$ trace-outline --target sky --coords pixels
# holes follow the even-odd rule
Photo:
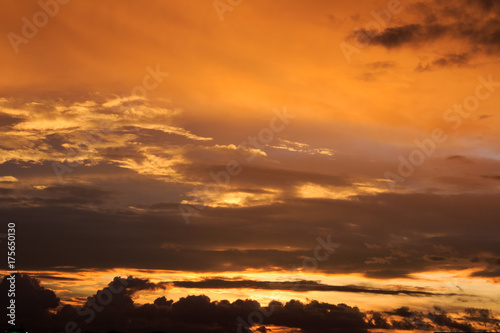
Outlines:
[[[206,332],[400,332],[500,330],[500,209],[500,117],[500,3],[492,0],[364,0],[348,2],[312,0],[206,0],[162,1],[2,0],[0,52],[0,207],[1,237],[6,238],[8,221],[16,223],[18,321],[37,331]],[[7,304],[8,274],[2,270],[2,306]]]

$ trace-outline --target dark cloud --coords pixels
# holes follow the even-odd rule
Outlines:
[[[17,273],[10,275],[15,277],[14,283],[15,295],[13,298],[7,297],[10,286],[9,276],[4,276],[0,285],[0,290],[2,297],[0,297],[0,304],[2,317],[6,320],[8,311],[7,308],[10,304],[10,299],[15,299],[15,310],[16,316],[15,318],[17,323],[36,323],[43,326],[47,324],[50,320],[50,310],[55,308],[59,305],[60,301],[54,292],[41,286],[38,280],[27,275]]]
[[[108,198],[110,197],[110,193],[106,191],[95,188],[80,186],[74,186],[60,185],[58,186],[52,186],[36,192],[37,196],[28,200],[31,203],[38,205],[46,205],[50,206],[55,205],[69,205],[73,207],[77,207],[83,205],[96,205],[104,202]]]
[[[466,65],[469,59],[469,55],[465,53],[460,53],[462,54],[447,54],[433,61],[432,64],[434,66],[443,67],[447,67],[453,65]]]
[[[62,186],[58,186],[48,187],[43,190],[45,192],[51,194],[66,196],[78,198],[86,198],[90,197],[95,198],[101,198],[109,196],[108,192],[95,188],[84,187],[76,186],[66,186],[60,185]]]
[[[0,128],[10,128],[15,125],[20,123],[23,122],[24,118],[18,117],[13,116],[8,114],[2,113],[0,113]]]
[[[410,311],[409,307],[404,306],[399,308],[392,310],[385,313],[392,315],[395,315],[406,318],[411,317],[413,314],[414,313]]]
[[[461,53],[459,54],[447,54],[432,61],[428,63],[419,63],[415,70],[418,72],[431,71],[442,68],[447,67],[463,66],[468,64],[470,59],[470,55],[465,53]]]
[[[446,160],[454,161],[467,162],[473,162],[465,156],[463,155],[452,155],[447,157]]]
[[[385,69],[392,68],[396,66],[396,62],[392,61],[375,61],[377,62],[372,62],[365,65],[368,69]]]
[[[396,63],[392,61],[378,61],[365,64],[365,68],[361,74],[357,78],[363,81],[368,82],[372,82],[377,80],[381,76],[387,73],[387,70],[396,66]]]
[[[88,186],[66,185],[56,185],[47,187],[35,188],[0,189],[0,195],[8,195],[14,204],[19,207],[40,206],[57,206],[86,207],[96,206],[103,203],[111,198],[111,192]]]
[[[399,295],[426,296],[439,295],[435,293],[417,290],[401,289],[381,289],[362,287],[353,285],[341,286],[328,285],[312,281],[301,280],[297,281],[283,281],[279,282],[265,281],[241,280],[230,280],[219,278],[208,278],[201,281],[171,281],[174,286],[182,288],[215,289],[224,289],[231,288],[235,289],[244,288],[254,289],[275,290],[282,290],[302,292],[313,291],[332,291],[358,293],[367,293],[387,295]]]
[[[474,327],[471,324],[467,323],[460,322],[454,319],[448,315],[444,309],[435,306],[434,312],[427,314],[427,317],[431,319],[434,324],[439,327],[445,327],[449,329],[458,330],[466,332],[474,331]]]
[[[342,304],[335,305],[326,303],[322,303],[315,301],[305,304],[295,300],[291,300],[284,305],[276,302],[270,304],[274,310],[272,315],[264,323],[282,326],[301,328],[305,332],[341,332],[345,331],[352,332],[366,332],[366,325],[364,321],[364,314],[360,312],[358,308]]]
[[[476,6],[486,12],[498,12],[500,8],[500,3],[499,5],[498,1],[492,0],[466,0],[466,3],[471,6]]]
[[[365,271],[364,276],[371,278],[380,279],[402,278],[407,278],[411,271],[409,270],[401,269],[372,269],[374,270]]]
[[[500,53],[500,6],[497,1],[484,0],[480,1],[466,0],[462,0],[451,3],[447,2],[438,2],[428,3],[418,2],[410,5],[415,19],[407,18],[406,22],[399,21],[397,25],[387,27],[380,31],[360,29],[355,34],[356,38],[361,42],[377,45],[390,49],[402,47],[422,48],[433,42],[446,40],[459,42],[448,48],[456,50],[440,56],[428,62],[420,62],[414,69],[418,72],[432,71],[445,68],[465,66],[469,64],[477,54],[483,54],[494,55]]]
[[[357,79],[367,82],[373,82],[377,80],[380,76],[386,73],[386,72],[382,70],[380,71],[375,71],[365,70],[358,77],[357,75]]]
[[[474,272],[470,274],[471,277],[475,277],[492,278],[500,278],[500,268],[489,268],[487,269],[486,269]]]
[[[469,332],[475,332],[476,330],[469,320],[465,320],[464,316],[460,319],[455,319],[443,309],[436,306],[429,311],[413,311],[408,307],[404,306],[391,311],[379,312],[371,312],[368,321],[369,326],[373,328],[384,329],[412,330],[433,331],[443,331],[447,330]],[[475,313],[474,310],[480,309],[469,310],[470,313]]]
[[[442,256],[433,255],[429,255],[425,257],[428,258],[426,259],[433,261],[445,261],[446,259],[446,258]]]
[[[173,303],[173,300],[167,300],[165,296],[164,296],[157,298],[154,302],[155,305],[160,306],[170,307]]]
[[[493,115],[480,115],[478,118],[481,120],[486,119],[493,117]]]
[[[472,308],[467,308],[464,310],[467,316],[466,315],[467,320],[478,323],[484,327],[489,324],[491,325],[495,325],[495,327],[500,328],[500,320],[495,318],[491,310],[490,309],[480,308],[474,308],[470,307]]]
[[[379,34],[373,35],[373,32],[364,30],[359,31],[358,34],[364,34],[368,36],[373,36],[370,40],[373,45],[381,45],[388,48],[393,48],[402,46],[411,43],[419,43],[434,40],[445,35],[448,31],[447,27],[437,24],[424,25],[418,24],[410,24],[397,27],[391,27],[386,29]]]
[[[178,211],[179,209],[179,204],[177,203],[156,203],[149,206],[149,208],[153,210],[167,210]],[[138,205],[135,207],[142,208],[148,208],[148,206],[144,205]]]
[[[483,175],[482,177],[487,179],[498,180],[500,181],[500,175]]]
[[[460,320],[455,315],[449,314],[443,308],[435,307],[429,311],[413,311],[407,306],[383,312],[370,311],[363,313],[358,308],[342,304],[337,305],[311,300],[308,304],[293,299],[285,303],[274,301],[263,307],[256,301],[239,299],[233,302],[225,300],[215,301],[204,295],[182,297],[177,301],[169,300],[164,296],[159,297],[151,304],[135,304],[134,299],[140,291],[166,291],[170,283],[154,283],[147,279],[115,277],[108,285],[86,300],[83,306],[77,307],[66,305],[51,313],[46,310],[56,307],[59,301],[53,292],[40,287],[38,281],[27,276],[18,277],[18,281],[28,281],[30,286],[21,285],[29,291],[16,296],[20,304],[28,304],[32,307],[27,318],[24,313],[17,318],[25,320],[35,313],[44,318],[26,321],[25,326],[28,330],[37,332],[64,331],[68,325],[86,332],[177,332],[181,333],[194,332],[208,333],[239,332],[249,332],[246,327],[263,332],[270,325],[299,329],[304,333],[339,332],[367,333],[369,329],[434,330],[450,330],[475,331],[473,324],[482,325],[498,325],[499,321],[488,309],[466,308]]]
[[[311,182],[324,185],[343,186],[349,186],[354,181],[345,175],[329,175],[320,173],[305,171],[299,171],[282,168],[261,167],[245,163],[241,163],[243,171],[238,176],[231,179],[232,186],[239,186],[245,188],[253,188],[262,189],[262,187],[273,188],[288,188],[294,185]],[[178,166],[178,170],[190,179],[207,183],[217,184],[215,180],[210,176],[210,173],[216,173],[226,169],[225,165],[188,164]]]
[[[63,135],[59,133],[53,133],[51,134],[47,134],[44,138],[40,140],[41,142],[46,144],[49,145],[50,149],[54,150],[55,151],[68,153],[68,152],[63,146],[63,144],[67,143],[69,141],[67,136]]]

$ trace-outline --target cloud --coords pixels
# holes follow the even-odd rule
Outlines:
[[[183,332],[223,332],[240,330],[247,333],[246,326],[274,325],[300,329],[304,332],[316,332],[319,328],[323,332],[336,332],[348,330],[355,333],[367,333],[366,324],[363,319],[364,315],[358,308],[342,304],[336,305],[314,301],[306,304],[294,299],[284,304],[274,301],[264,308],[256,301],[239,299],[231,303],[227,300],[211,301],[209,297],[203,295],[182,297],[177,301],[168,300],[163,296],[156,299],[153,304],[138,305],[134,303],[133,297],[138,291],[146,290],[165,289],[161,284],[152,283],[148,280],[129,277],[125,279],[117,277],[107,286],[88,299],[81,309],[66,305],[51,317],[51,326],[40,329],[34,322],[29,323],[30,328],[43,332],[52,329],[61,329],[67,322],[72,322],[83,330],[94,331],[124,331],[133,333],[146,331]],[[248,323],[248,318],[252,318],[257,313],[263,318],[259,323],[252,322]],[[108,302],[103,294],[111,295],[112,299]],[[125,284],[121,292],[112,292]]]
[[[500,268],[496,267],[497,268],[490,268],[478,271],[471,273],[471,276],[474,277],[493,278],[500,278]]]
[[[318,267],[321,272],[331,274],[358,273],[378,279],[409,277],[415,273],[442,269],[446,270],[493,269],[499,267],[478,254],[488,252],[500,258],[495,233],[496,222],[500,217],[497,209],[498,195],[458,194],[450,196],[426,194],[405,195],[389,193],[356,196],[351,200],[316,198],[304,199],[288,198],[282,202],[249,207],[209,207],[192,216],[190,225],[186,227],[177,205],[166,203],[161,207],[169,209],[150,209],[146,200],[140,210],[124,209],[120,206],[102,206],[99,201],[109,202],[105,193],[95,192],[95,199],[86,199],[83,194],[90,188],[82,189],[32,190],[36,197],[31,199],[25,192],[10,193],[0,209],[2,215],[19,220],[18,231],[30,245],[30,249],[20,248],[17,254],[25,269],[38,270],[54,266],[68,265],[83,268],[109,269],[119,267],[207,272],[219,272],[251,269],[286,270],[301,263],[303,257],[311,256],[317,237],[326,237],[329,233],[334,241],[343,245],[330,258]],[[165,247],[164,244],[179,244],[179,247]],[[92,247],[87,243],[90,236],[92,240]],[[47,229],[58,232],[46,234]],[[157,203],[155,196],[150,204]],[[381,261],[372,258],[387,258]],[[477,257],[479,261],[469,262]],[[136,246],[130,247],[132,241]]]
[[[409,7],[412,11],[412,15],[407,16],[393,24],[378,31],[374,30],[358,29],[354,35],[361,41],[367,42],[371,45],[378,45],[388,49],[393,49],[407,47],[420,50],[432,50],[432,44],[438,42],[448,44],[448,48],[454,51],[435,58],[428,62],[420,62],[414,70],[418,72],[432,71],[445,68],[460,67],[468,65],[477,55],[494,55],[500,53],[500,7],[495,1],[481,1],[461,0],[453,3],[437,2],[421,2],[410,4]]]
[[[207,278],[201,281],[172,281],[173,286],[184,288],[215,289],[224,289],[229,288],[238,289],[245,288],[271,290],[281,290],[302,292],[313,291],[332,291],[358,293],[367,293],[387,295],[398,295],[427,296],[436,295],[435,293],[417,290],[391,289],[385,289],[370,288],[351,285],[347,286],[338,286],[322,284],[315,281],[307,281],[303,280],[297,281],[282,281],[278,282],[266,281],[238,280],[227,280],[218,278],[214,279]]]
[[[170,103],[159,100],[153,103],[148,100],[134,98],[117,100],[95,94],[88,96],[83,96],[75,100],[53,100],[40,98],[35,100],[10,99],[5,102],[6,106],[2,113],[11,125],[0,133],[0,163],[15,162],[43,163],[47,161],[59,162],[67,169],[73,170],[78,167],[90,167],[103,163],[114,162],[124,168],[128,168],[140,174],[151,175],[168,178],[182,178],[172,169],[172,165],[184,161],[182,156],[186,153],[182,148],[190,141],[209,141],[213,138],[199,136],[184,128],[175,125],[175,119],[182,111],[171,107]],[[166,149],[164,144],[167,140],[170,144],[170,149]]]
[[[487,179],[498,180],[500,181],[500,175],[483,175],[482,177]]]
[[[1,176],[0,179],[0,183],[11,183],[18,182],[18,179],[12,176]]]
[[[5,313],[7,308],[10,304],[10,299],[15,299],[16,323],[36,323],[41,326],[48,325],[50,316],[49,310],[52,310],[59,306],[60,301],[54,292],[41,286],[38,280],[25,274],[16,273],[11,275],[15,277],[15,298],[7,297],[10,286],[10,282],[8,279],[9,275],[4,276],[0,285],[0,292],[4,295],[0,299],[0,305],[2,309],[3,318],[7,318]]]
[[[387,48],[393,48],[400,47],[406,44],[413,43],[419,43],[431,40],[434,40],[445,35],[448,31],[447,27],[437,24],[431,24],[426,26],[419,24],[409,24],[396,27],[390,27],[375,35],[373,31],[361,30],[356,33],[374,37],[370,38],[371,43],[375,45],[381,45]]]
[[[472,163],[472,161],[465,156],[463,155],[452,155],[447,157],[446,160],[462,162],[468,163]]]
[[[17,117],[9,114],[4,113],[0,113],[0,128],[4,129],[5,128],[11,128],[17,124],[23,122],[25,119],[21,117]]]
[[[9,193],[11,197],[17,197],[17,205],[22,206],[61,206],[82,207],[96,207],[100,204],[102,204],[111,198],[111,192],[98,189],[94,187],[87,186],[67,185],[57,185],[53,186],[34,186],[34,189],[12,189]]]
[[[456,319],[441,308],[436,306],[428,311],[413,311],[408,307],[404,306],[391,311],[379,312],[371,312],[369,316],[368,323],[371,328],[405,330],[423,330],[421,331],[454,330],[472,332],[476,331],[475,327],[465,320],[463,313],[461,319]]]
[[[60,276],[56,276],[44,274],[31,273],[35,278],[40,279],[56,280],[61,281],[80,281],[80,279],[78,278],[66,277]]]
[[[238,175],[231,178],[231,186],[250,188],[270,188],[285,189],[303,183],[310,183],[321,184],[324,186],[330,185],[337,186],[348,186],[352,184],[352,180],[347,175],[332,175],[309,171],[300,171],[281,167],[253,165],[244,163],[242,166],[243,171]],[[178,171],[190,178],[194,178],[199,181],[216,184],[215,180],[210,175],[211,172],[215,173],[225,170],[225,165],[194,164],[179,166]]]
[[[105,287],[86,299],[83,307],[75,307],[67,304],[52,312],[46,310],[55,307],[59,302],[52,291],[40,287],[38,281],[23,275],[23,281],[29,281],[33,287],[16,298],[20,304],[28,304],[37,308],[39,313],[43,314],[43,319],[26,321],[25,326],[28,330],[43,332],[62,330],[69,325],[88,331],[112,331],[137,333],[142,332],[197,332],[208,333],[234,331],[248,332],[247,327],[262,331],[269,325],[298,329],[305,333],[328,332],[342,332],[367,333],[369,329],[435,330],[440,329],[453,329],[474,331],[475,327],[471,324],[493,327],[500,322],[488,309],[466,308],[458,320],[456,314],[449,314],[443,308],[435,307],[428,311],[415,311],[406,306],[390,310],[361,312],[358,308],[342,304],[337,305],[313,300],[306,303],[292,299],[286,302],[271,301],[266,307],[256,301],[238,299],[232,302],[226,300],[212,301],[205,295],[193,295],[182,297],[176,301],[160,296],[153,303],[137,304],[134,300],[139,292],[146,291],[166,292],[172,284],[163,282],[154,283],[149,280],[130,276],[126,278],[116,277]],[[34,301],[42,299],[36,292],[43,294],[46,302]],[[17,319],[26,319],[23,312]],[[201,283],[214,283],[211,279]],[[244,281],[254,285],[257,281]]]
[[[434,71],[434,70],[447,67],[464,66],[468,64],[470,59],[470,55],[466,53],[461,53],[459,54],[447,54],[441,57],[437,58],[432,61],[428,63],[419,63],[415,69],[416,72]]]
[[[397,66],[397,63],[393,61],[374,61],[376,62],[372,62],[365,64],[365,67],[369,69],[375,70],[392,68]]]
[[[85,186],[65,185],[60,185],[56,186],[44,187],[41,191],[49,196],[54,196],[58,197],[71,198],[76,200],[87,201],[87,200],[100,202],[104,199],[109,198],[111,194],[110,192],[95,188]]]
[[[297,142],[287,140],[278,138],[278,144],[272,145],[272,148],[285,150],[293,152],[303,153],[313,155],[317,155],[315,154],[329,156],[331,157],[335,155],[335,150],[327,148],[311,148],[308,144]]]
[[[6,195],[13,194],[15,190],[14,189],[4,188],[0,188],[0,195]]]

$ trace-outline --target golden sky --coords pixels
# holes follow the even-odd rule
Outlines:
[[[78,306],[117,277],[134,276],[140,286],[126,294],[139,307],[162,296],[177,301],[188,295],[208,295],[212,301],[252,299],[266,305],[273,300],[315,301],[359,307],[367,326],[352,329],[400,331],[480,327],[466,308],[486,308],[498,315],[500,271],[499,231],[500,139],[498,106],[500,102],[500,4],[491,0],[428,1],[392,0],[333,1],[263,0],[106,1],[60,0],[23,1],[3,0],[1,26],[5,38],[0,39],[0,215],[17,223],[19,270],[38,280],[61,299],[48,310],[63,321],[62,305]],[[270,321],[265,324],[273,332],[313,332],[313,326]],[[302,290],[290,289],[292,281],[302,281]],[[436,316],[423,318],[425,325],[415,321],[428,311]],[[449,325],[436,326],[438,314]],[[408,305],[414,313],[394,311]],[[444,314],[432,307],[442,306]]]

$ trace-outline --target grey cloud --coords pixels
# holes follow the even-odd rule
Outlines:
[[[0,128],[4,128],[4,127],[8,128],[13,126],[19,123],[23,122],[24,118],[20,117],[11,116],[11,115],[3,113],[0,113]]]
[[[239,299],[233,302],[225,300],[213,301],[205,295],[181,297],[178,301],[169,300],[164,296],[160,296],[151,304],[138,305],[133,300],[140,291],[159,291],[166,292],[170,283],[164,282],[154,283],[149,280],[130,276],[128,278],[116,277],[107,286],[88,298],[81,309],[67,304],[50,314],[47,309],[55,307],[59,301],[52,291],[40,287],[37,280],[24,275],[23,279],[31,281],[33,287],[27,289],[34,292],[21,294],[18,300],[23,304],[38,305],[44,316],[35,318],[26,312],[19,312],[18,320],[25,321],[27,329],[45,333],[56,330],[63,330],[69,322],[85,331],[124,331],[133,333],[157,331],[187,333],[187,332],[220,333],[231,331],[249,332],[249,327],[264,332],[263,326],[272,325],[301,329],[304,333],[329,332],[333,333],[342,332],[367,333],[369,329],[436,330],[448,329],[466,331],[475,331],[473,324],[479,325],[498,325],[499,321],[488,309],[470,308],[463,309],[461,318],[457,319],[443,308],[435,307],[429,311],[415,311],[406,306],[383,312],[372,311],[362,312],[356,307],[340,304],[336,305],[312,300],[305,304],[293,299],[285,303],[274,301],[263,307],[256,301]],[[34,302],[36,296],[44,294],[49,302],[43,304]],[[260,320],[249,321],[256,313],[267,314]],[[242,281],[246,284],[256,285],[257,281]],[[0,286],[6,287],[5,279]],[[311,281],[302,281],[310,285]],[[107,300],[105,305],[101,300]]]
[[[362,287],[353,285],[341,286],[328,285],[312,281],[307,281],[303,280],[297,281],[282,281],[278,282],[266,281],[238,280],[234,279],[230,280],[219,278],[208,278],[201,281],[174,281],[170,282],[176,287],[185,288],[214,289],[224,289],[231,288],[236,289],[245,288],[271,290],[282,290],[302,292],[313,291],[330,291],[356,293],[366,293],[388,295],[432,296],[437,294],[432,292],[416,290],[388,289],[382,289]]]
[[[48,269],[53,266],[71,265],[80,268],[102,268],[122,267],[152,269],[170,269],[200,271],[221,271],[251,268],[273,269],[277,267],[288,269],[303,262],[301,258],[311,256],[316,245],[316,238],[331,235],[331,240],[343,244],[317,270],[328,273],[345,273],[360,272],[366,276],[378,278],[405,277],[410,273],[443,268],[443,261],[449,269],[469,269],[473,258],[486,251],[500,257],[496,237],[496,223],[500,218],[497,207],[498,195],[457,195],[453,196],[380,194],[372,196],[361,196],[354,200],[297,199],[258,207],[226,208],[205,208],[192,218],[191,224],[186,225],[174,203],[152,210],[144,206],[143,211],[118,208],[102,210],[98,207],[74,209],[70,206],[20,207],[10,206],[1,209],[2,215],[18,220],[18,228],[30,250],[20,244],[18,256],[27,269]],[[482,259],[472,264],[476,267],[499,267],[494,263]],[[47,228],[55,231],[42,238],[37,235],[46,233]],[[387,259],[379,261],[368,260],[375,257]],[[378,245],[368,249],[365,243]],[[40,215],[45,217],[41,224]],[[87,243],[91,236],[93,243]]]

